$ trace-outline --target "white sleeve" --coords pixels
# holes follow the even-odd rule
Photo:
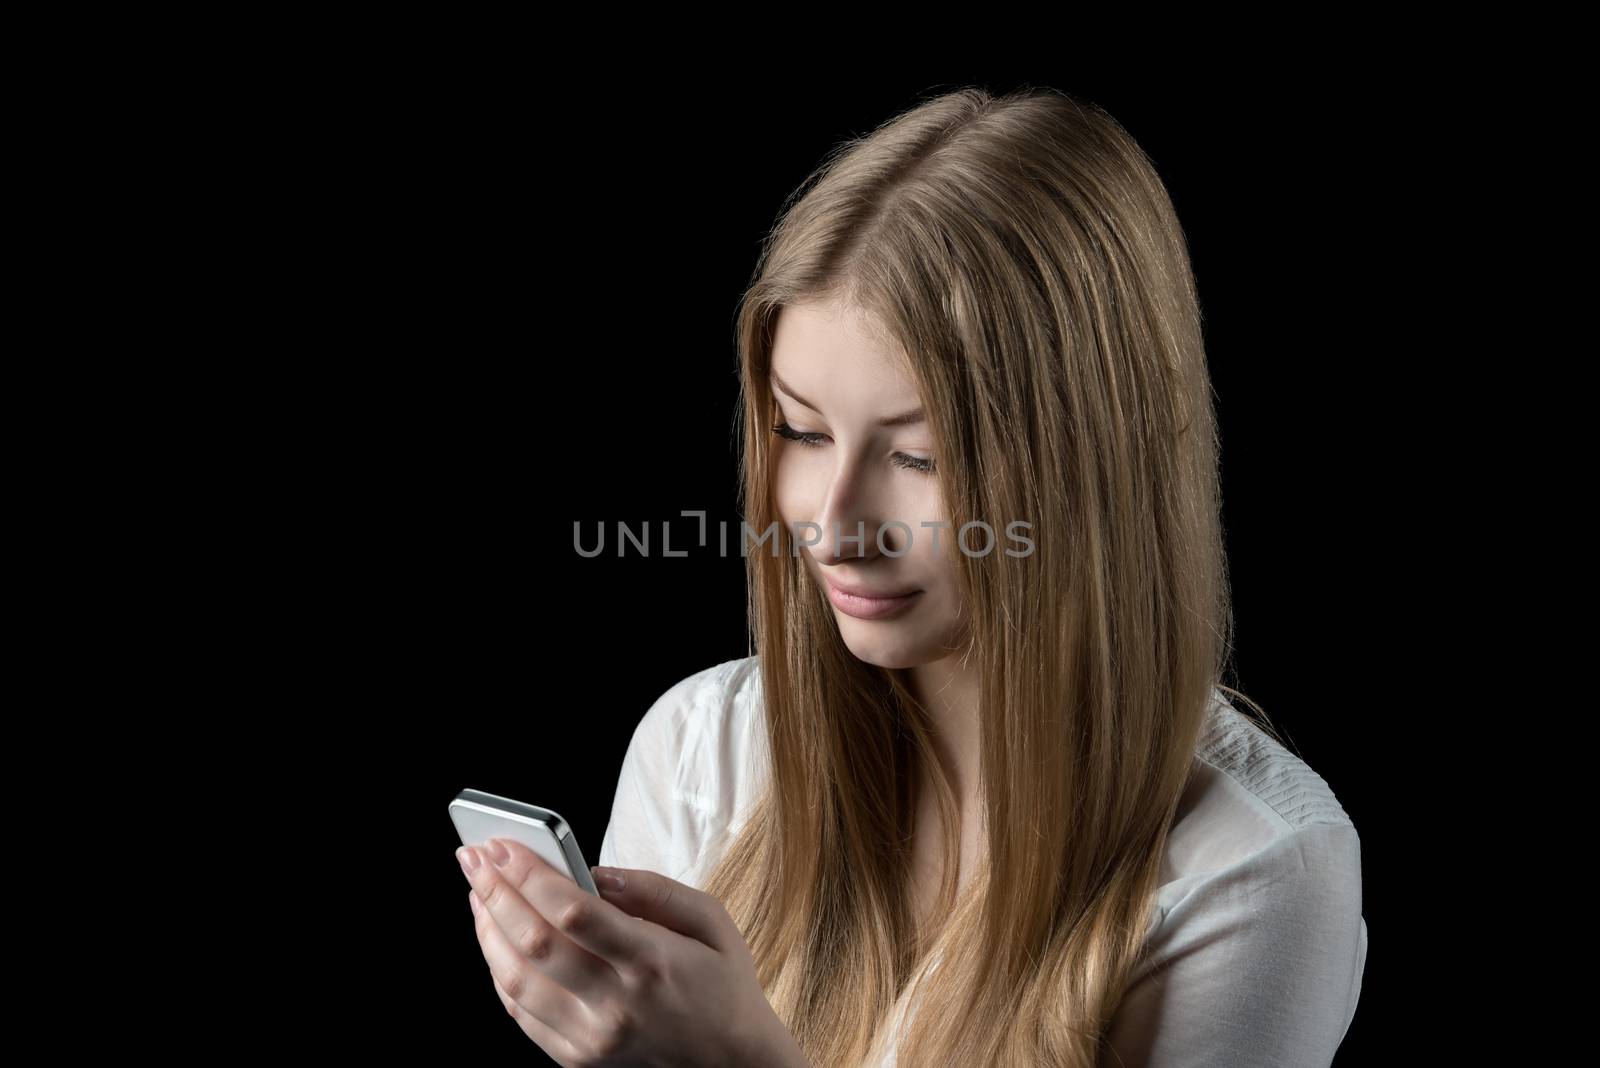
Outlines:
[[[714,670],[693,674],[670,687],[651,705],[635,729],[622,762],[609,820],[600,849],[598,863],[603,866],[651,870],[684,882],[700,857],[709,829],[709,815],[699,798],[706,789],[716,790],[717,783],[705,781],[716,770],[705,766],[702,740],[709,718],[717,712],[716,688],[722,676]]]
[[[1366,953],[1366,927],[1361,912],[1360,843],[1353,825],[1329,823],[1305,826],[1284,835],[1239,862],[1206,875],[1168,909],[1148,939],[1145,956],[1113,1020],[1102,1065],[1130,1068],[1199,1068],[1224,1064],[1237,1068],[1328,1068],[1345,1034],[1359,998]]]

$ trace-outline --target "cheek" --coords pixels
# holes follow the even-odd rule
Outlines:
[[[938,554],[934,554],[932,541],[935,530],[919,527],[913,549],[901,562],[912,565],[907,570],[915,573],[917,583],[924,589],[925,603],[917,621],[918,629],[931,636],[937,634],[937,641],[950,641],[960,626],[963,614],[962,596],[957,576],[957,555],[959,551],[948,528],[940,528]]]
[[[813,495],[807,483],[807,476],[802,464],[780,459],[775,468],[773,479],[773,497],[780,518],[787,524],[811,519]]]
[[[942,604],[954,598],[956,586],[956,566],[953,554],[959,551],[955,546],[948,528],[935,529],[918,527],[912,551],[902,559],[913,566],[922,587],[937,595],[936,600]],[[937,533],[938,547],[935,554],[934,538]]]
[[[945,582],[947,575],[953,575],[953,566],[948,556],[954,544],[953,535],[941,497],[936,488],[924,487],[906,495],[904,514],[895,516],[907,524],[911,532],[911,551],[903,558],[909,563],[914,563],[919,571],[928,576],[929,582]],[[905,531],[897,528],[895,532],[898,538],[905,538]],[[938,541],[937,557],[934,544],[936,536]]]

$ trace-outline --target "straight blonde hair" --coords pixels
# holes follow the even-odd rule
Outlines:
[[[768,237],[738,311],[742,514],[755,532],[779,526],[781,552],[748,551],[749,626],[759,658],[770,766],[768,788],[705,882],[746,934],[771,1003],[817,1068],[853,1068],[881,1055],[892,1008],[936,953],[939,967],[921,978],[897,1051],[902,1066],[1094,1066],[1147,931],[1165,842],[1231,642],[1232,622],[1221,528],[1217,437],[1194,281],[1176,212],[1150,160],[1110,114],[1053,89],[1031,87],[1000,95],[969,87],[929,99],[831,152],[791,199]],[[931,720],[899,672],[853,657],[773,504],[769,367],[774,324],[785,305],[839,297],[868,312],[919,387],[929,416],[951,532],[981,520],[1000,533],[1015,519],[1031,522],[1032,553],[953,554],[970,626],[960,654],[981,678],[981,793],[987,850],[972,883],[959,893],[955,865],[944,865],[937,932],[918,930],[909,881],[914,782],[925,768],[935,789],[947,857],[959,856],[956,798],[933,749]]]

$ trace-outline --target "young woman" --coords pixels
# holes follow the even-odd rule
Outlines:
[[[693,673],[667,690],[641,720],[626,756],[599,860],[627,876],[625,888],[541,926],[540,952],[513,960],[487,912],[478,927],[519,989],[500,996],[534,1040],[564,1064],[736,1063],[826,1066],[1327,1066],[1357,1006],[1366,949],[1358,834],[1328,785],[1261,722],[1234,709],[1221,682],[1232,628],[1220,524],[1217,443],[1195,288],[1178,219],[1150,161],[1106,113],[1046,88],[996,96],[971,88],[928,101],[832,154],[772,232],[740,311],[745,524],[771,542],[746,541],[753,654]]]

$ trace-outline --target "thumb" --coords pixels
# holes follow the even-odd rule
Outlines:
[[[654,871],[595,866],[591,869],[598,889],[604,899],[634,915],[701,942],[721,952],[729,948],[732,922],[721,903],[710,895]],[[621,876],[623,886],[617,889],[614,879]]]

